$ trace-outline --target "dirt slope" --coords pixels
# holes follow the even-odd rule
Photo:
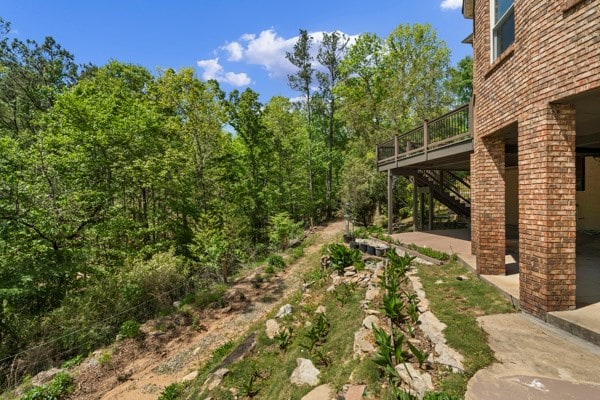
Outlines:
[[[254,274],[240,279],[226,293],[227,305],[223,308],[202,311],[200,317],[202,330],[193,329],[183,317],[168,317],[161,320],[148,322],[141,329],[147,333],[144,341],[127,340],[119,342],[111,347],[95,352],[94,356],[83,362],[74,373],[76,377],[76,390],[72,398],[83,399],[156,399],[166,386],[179,382],[211,356],[212,352],[221,345],[244,334],[253,323],[262,318],[274,308],[280,306],[280,300],[289,296],[302,285],[302,274],[312,266],[307,263],[307,257],[319,251],[323,244],[332,241],[343,232],[344,224],[341,220],[322,227],[315,228],[317,237],[313,244],[305,249],[305,256],[270,280],[258,286],[253,282]],[[172,327],[163,332],[154,330],[157,323]]]

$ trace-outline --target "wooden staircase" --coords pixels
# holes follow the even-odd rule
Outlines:
[[[452,171],[442,170],[418,170],[414,176],[417,187],[428,187],[434,198],[443,204],[459,216],[470,217],[470,185],[466,176],[462,177]]]

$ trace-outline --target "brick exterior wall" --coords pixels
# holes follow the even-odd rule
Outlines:
[[[471,167],[474,190],[472,229],[473,250],[477,253],[479,272],[504,273],[504,255],[504,217],[503,168],[499,166],[503,128],[518,123],[519,169],[519,227],[521,286],[521,307],[526,311],[542,317],[548,311],[570,309],[575,307],[575,239],[576,235],[574,146],[576,109],[568,103],[571,97],[600,88],[600,0],[514,0],[515,43],[492,63],[490,56],[490,0],[475,0],[474,39],[475,150]]]
[[[576,258],[575,123],[575,108],[570,105],[554,105],[539,109],[529,109],[519,125],[519,192],[520,198],[519,209],[520,295],[522,307],[535,315],[541,315],[549,311],[575,308]]]
[[[473,158],[475,165],[471,169],[476,171],[476,189],[475,212],[471,214],[472,223],[476,228],[479,239],[477,255],[477,268],[479,273],[497,275],[505,273],[505,189],[504,174],[505,164],[504,141],[502,136],[498,134],[475,138]]]

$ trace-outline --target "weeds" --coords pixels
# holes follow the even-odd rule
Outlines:
[[[312,352],[315,346],[324,344],[330,329],[330,324],[325,314],[326,313],[318,313],[317,316],[308,332],[304,335],[308,340],[308,345],[301,345],[304,347],[310,352]]]
[[[292,336],[293,330],[291,327],[287,327],[284,329],[280,330],[280,332],[276,335],[274,337],[278,344],[279,349],[283,352],[285,352],[292,342]]]

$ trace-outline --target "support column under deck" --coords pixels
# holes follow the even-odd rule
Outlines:
[[[387,211],[388,223],[387,230],[390,235],[393,233],[393,218],[394,214],[393,205],[393,192],[394,178],[392,174],[391,170],[388,170],[387,175]]]
[[[505,183],[504,179],[505,165],[505,158],[504,139],[502,135],[496,134],[481,138],[476,141],[474,157],[477,170],[476,178],[478,182],[477,189],[476,204],[477,211],[473,216],[473,224],[477,233],[477,269],[480,274],[499,275],[505,275]]]
[[[519,122],[518,150],[519,168],[519,242],[520,272],[520,304],[522,309],[537,316],[544,317],[546,312],[573,309],[576,305],[576,153],[575,106],[567,104],[547,104],[533,108]]]

